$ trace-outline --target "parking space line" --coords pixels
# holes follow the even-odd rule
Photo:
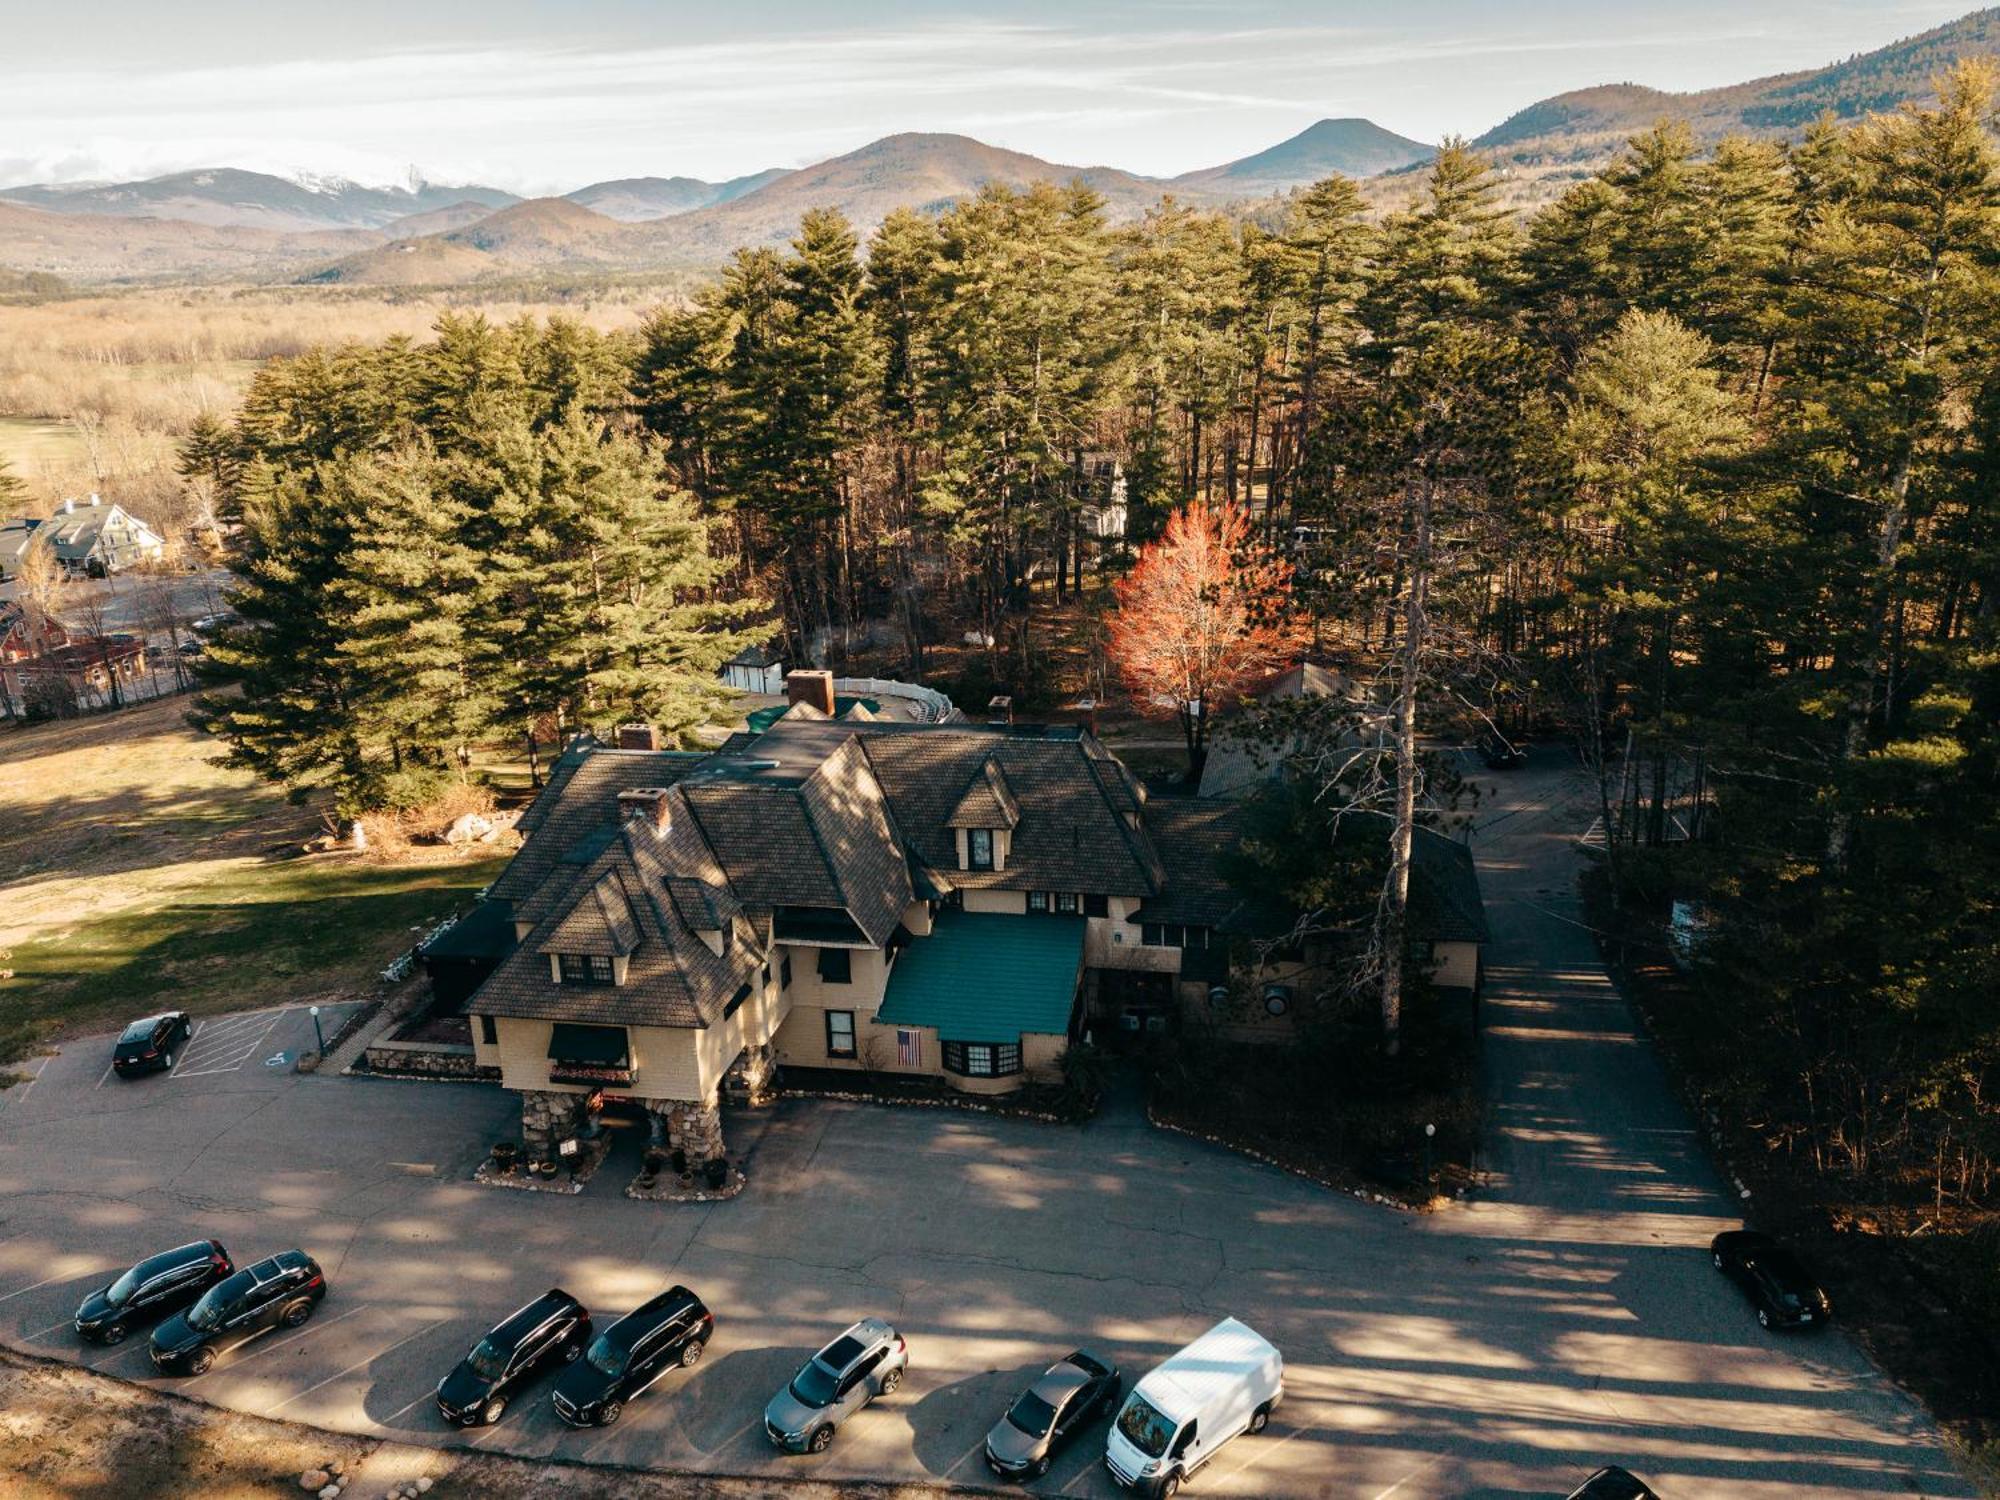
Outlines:
[[[14,1102],[24,1102],[32,1088],[46,1070],[53,1057],[45,1057],[40,1068],[35,1071],[21,1088],[20,1093],[14,1097]]]
[[[111,1075],[115,1064],[115,1060],[112,1062],[108,1062],[104,1071],[97,1082],[95,1088],[100,1090]]]
[[[73,1326],[73,1318],[67,1317],[45,1328],[23,1336],[24,1340],[32,1342],[60,1329],[67,1328]]]
[[[448,1320],[438,1320],[421,1328],[371,1355],[264,1410],[263,1415],[268,1416],[297,1400],[360,1369],[430,1331]]]
[[[187,1044],[183,1049],[180,1057],[176,1059],[174,1067],[169,1070],[169,1078],[175,1077],[188,1055],[194,1048],[197,1041],[202,1035],[207,1025],[206,1019],[197,1022],[194,1031],[190,1034]]]
[[[378,1425],[385,1427],[402,1417],[419,1405],[433,1397],[435,1393],[434,1388],[424,1392],[401,1408],[380,1421]]]
[[[252,1021],[268,1017],[263,1028],[247,1041],[251,1027],[233,1023],[214,1054],[200,1058],[203,1063],[212,1065],[184,1070],[183,1065],[195,1051],[193,1038],[171,1076],[194,1077],[237,1071],[257,1052],[289,1008],[274,1011],[249,1013],[238,1021]],[[209,1040],[215,1041],[222,1027],[208,1031]]]
[[[0,1302],[4,1302],[55,1282],[72,1279],[78,1276],[92,1274],[88,1271],[61,1273],[4,1295],[0,1295]]]

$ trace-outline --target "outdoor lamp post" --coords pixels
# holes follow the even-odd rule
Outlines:
[[[1431,1149],[1435,1131],[1435,1123],[1427,1123],[1424,1128],[1423,1163],[1423,1181],[1428,1192],[1432,1185]]]
[[[319,1054],[324,1058],[325,1050],[325,1044],[320,1019],[320,1007],[316,1005],[311,1005],[308,1010],[313,1022]]]

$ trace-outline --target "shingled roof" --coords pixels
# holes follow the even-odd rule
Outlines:
[[[946,826],[955,829],[965,828],[1012,829],[1020,822],[1020,809],[998,760],[989,754],[944,822]]]

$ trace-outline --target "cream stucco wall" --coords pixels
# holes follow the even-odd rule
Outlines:
[[[701,1031],[679,1028],[627,1027],[627,1037],[635,1077],[632,1086],[606,1090],[614,1096],[701,1101],[742,1045],[737,1017],[719,1027]],[[497,1046],[487,1050],[475,1043],[475,1057],[488,1050],[501,1070],[501,1084],[510,1089],[587,1093],[597,1086],[550,1083],[548,1050],[553,1025],[551,1021],[496,1017]],[[722,1031],[735,1032],[738,1040],[719,1067],[712,1060],[727,1040]],[[475,1039],[480,1030],[475,1020]]]
[[[968,889],[962,893],[963,909],[969,912],[977,912],[1011,914],[1026,914],[1026,891],[1010,890],[990,890]]]
[[[1440,986],[1472,989],[1478,983],[1480,944],[1465,942],[1441,942],[1432,944],[1432,957],[1435,965],[1431,974],[1432,982]]]

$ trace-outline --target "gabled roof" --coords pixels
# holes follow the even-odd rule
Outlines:
[[[542,953],[568,953],[595,956],[623,957],[630,954],[640,941],[637,922],[616,868],[606,870],[569,909],[567,914],[547,925],[538,938],[537,949]]]
[[[945,820],[945,826],[955,828],[1013,829],[1021,819],[1019,805],[997,759],[989,754]]]

